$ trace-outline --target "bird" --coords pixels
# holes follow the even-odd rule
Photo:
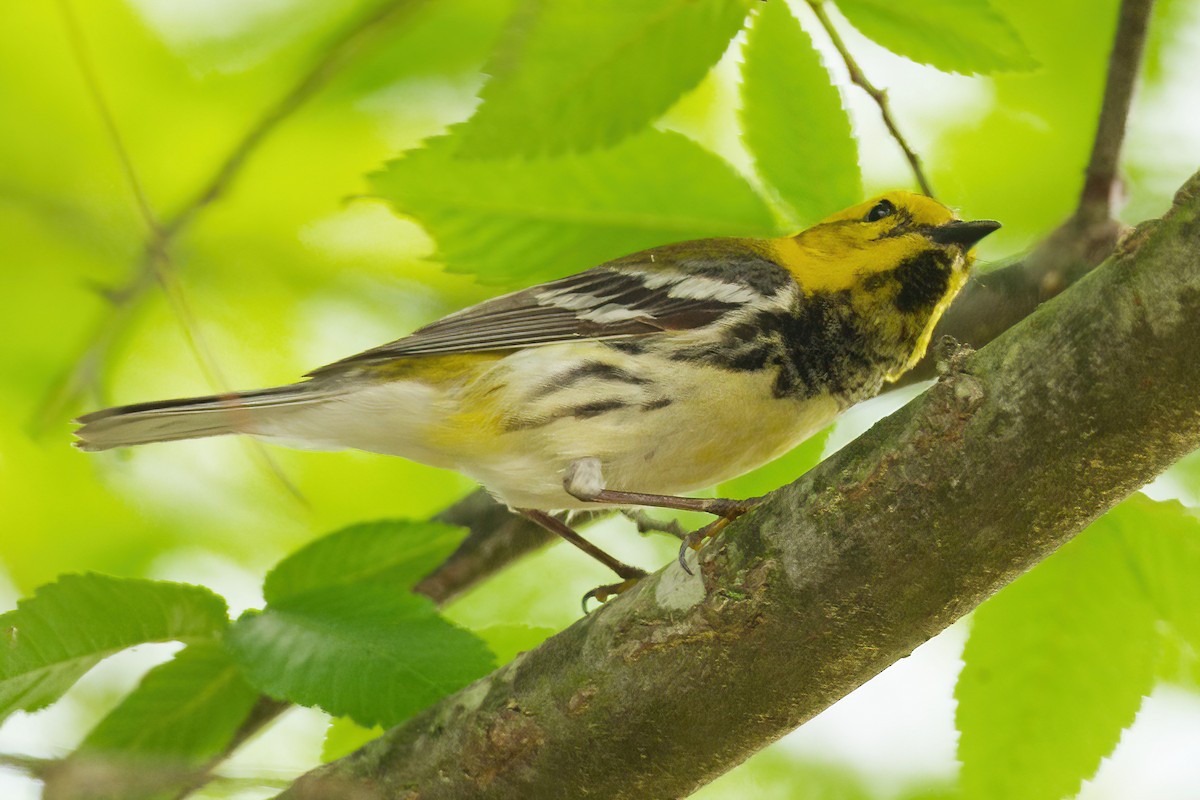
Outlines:
[[[686,496],[747,472],[785,453],[913,367],[926,351],[935,325],[968,277],[976,243],[1001,226],[994,220],[965,221],[936,199],[905,191],[892,191],[831,215],[797,234],[773,238],[711,238],[658,246],[564,277],[487,300],[426,325],[409,335],[318,368],[298,383],[246,392],[138,403],[79,416],[75,445],[84,452],[236,433],[307,450],[359,449],[459,471],[483,485],[498,501],[558,534],[611,568],[622,580],[588,594],[602,601],[646,575],[589,543],[553,512],[604,507],[657,506],[713,512],[717,522],[685,538],[680,555],[758,501]]]

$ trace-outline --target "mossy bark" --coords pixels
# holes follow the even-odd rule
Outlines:
[[[742,518],[701,552],[695,578],[672,563],[587,618],[353,754],[308,774],[284,797],[443,798],[682,797],[806,721],[963,615],[1187,453],[1200,447],[1200,174],[1183,188],[1170,214],[1128,235],[1112,259],[977,353],[953,358],[933,388]]]

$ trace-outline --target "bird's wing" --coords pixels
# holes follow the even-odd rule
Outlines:
[[[635,336],[702,327],[762,297],[762,290],[770,285],[781,286],[789,278],[783,268],[732,240],[712,240],[713,244],[696,242],[688,249],[678,244],[631,256],[564,278],[489,300],[432,323],[399,340],[366,351],[313,371],[314,376],[415,356],[506,350],[571,341]],[[730,260],[745,261],[745,269],[729,270]]]

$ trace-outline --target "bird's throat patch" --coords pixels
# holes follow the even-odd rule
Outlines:
[[[899,289],[894,300],[897,310],[905,314],[909,314],[932,310],[945,298],[950,286],[953,258],[948,253],[938,250],[925,250],[903,262],[894,270],[894,275],[899,284]]]

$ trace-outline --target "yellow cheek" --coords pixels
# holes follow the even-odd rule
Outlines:
[[[869,247],[848,247],[839,242],[829,242],[809,236],[805,242],[800,241],[805,235],[773,240],[775,258],[790,272],[806,294],[824,291],[842,291],[860,287],[864,277],[894,268],[919,250],[908,236],[871,241]],[[836,257],[831,257],[830,252],[838,253]]]

